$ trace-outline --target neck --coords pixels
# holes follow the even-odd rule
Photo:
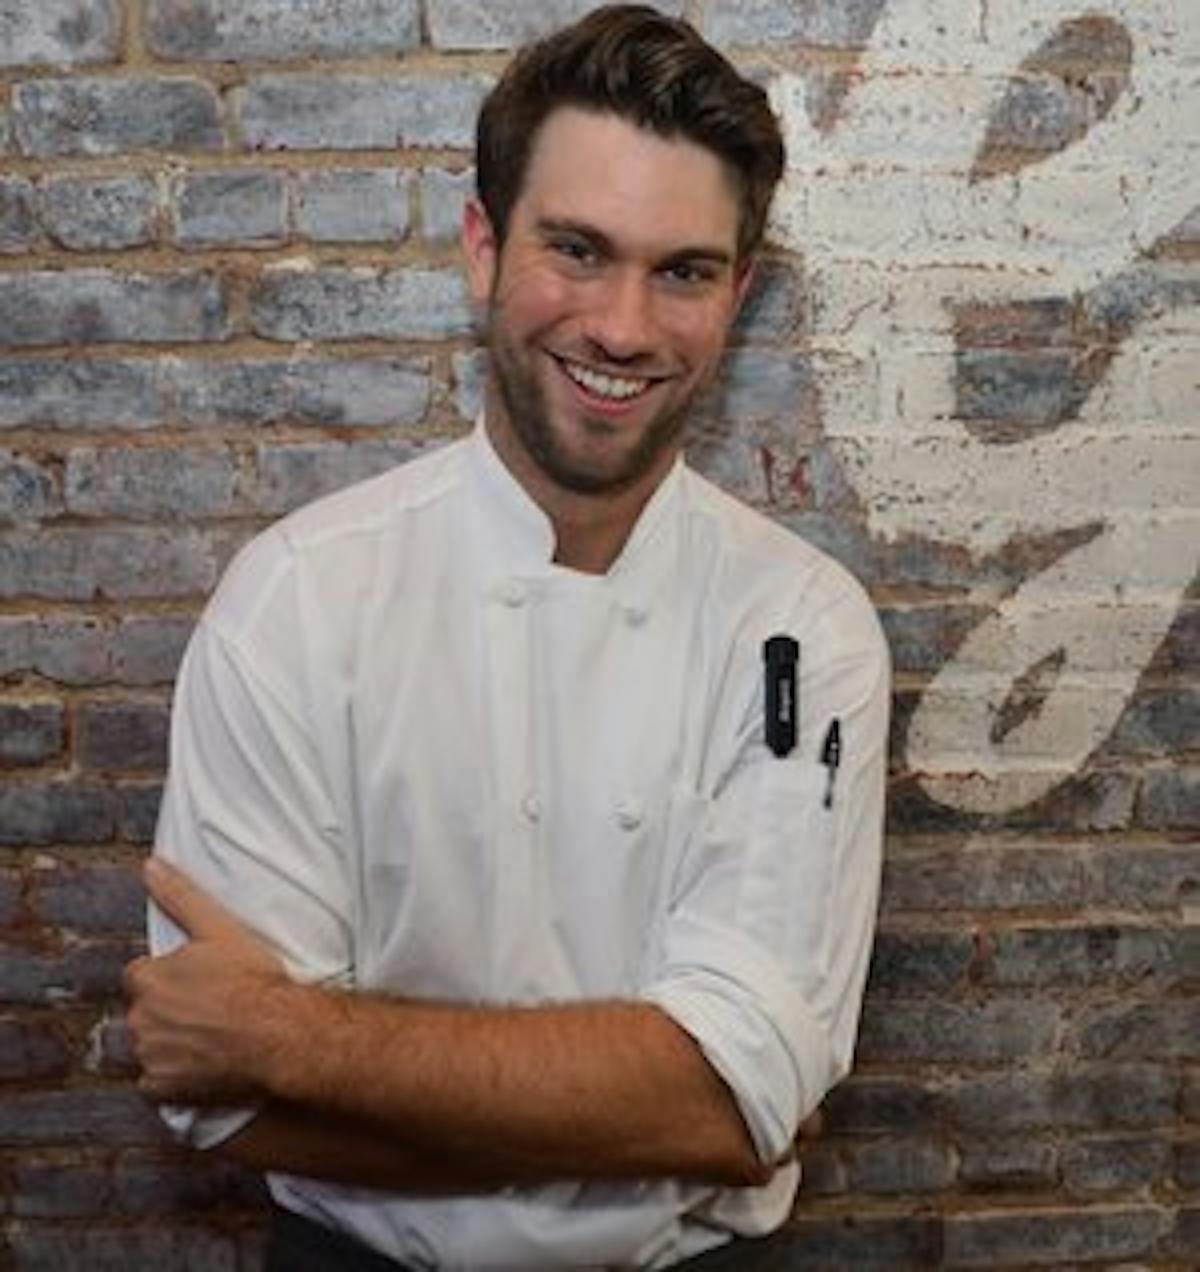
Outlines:
[[[584,494],[559,485],[542,470],[517,439],[511,428],[497,427],[495,406],[490,395],[484,421],[492,446],[507,469],[550,520],[555,536],[554,562],[565,567],[592,574],[606,574],[620,554],[647,503],[674,463],[678,449],[670,447],[647,472],[625,489]]]

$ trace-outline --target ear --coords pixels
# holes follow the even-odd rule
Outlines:
[[[461,230],[461,240],[465,261],[468,286],[475,304],[486,305],[491,297],[499,255],[498,243],[489,216],[478,198],[471,197],[464,206]]]
[[[757,255],[750,255],[736,266],[734,282],[735,291],[733,319],[739,314],[756,277],[759,259]]]

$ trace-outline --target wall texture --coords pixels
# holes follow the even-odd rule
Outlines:
[[[793,148],[765,270],[730,354],[725,389],[696,429],[694,460],[719,481],[846,560],[870,586],[884,613],[899,674],[884,911],[856,1074],[833,1099],[796,1218],[796,1268],[1195,1268],[1200,1260],[1200,290],[1200,8],[1184,0],[692,0],[674,5],[770,85]],[[230,554],[257,527],[300,502],[463,432],[477,404],[479,370],[453,244],[476,105],[512,44],[589,6],[556,0],[0,0],[0,1269],[220,1271],[257,1267],[257,1187],[229,1170],[176,1154],[132,1090],[120,1016],[119,967],[140,947],[141,901],[133,870],[150,838],[163,767],[170,682],[191,622]]]

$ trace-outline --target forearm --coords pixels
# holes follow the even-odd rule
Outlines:
[[[656,1007],[634,1003],[588,1004],[530,1008],[465,1008],[344,994],[297,986],[284,989],[251,1022],[258,1080],[271,1097],[299,1108],[362,1122],[395,1139],[421,1164],[440,1163],[447,1185],[571,1178],[685,1177],[734,1184],[761,1183],[767,1174],[758,1162],[734,1100],[691,1038]]]

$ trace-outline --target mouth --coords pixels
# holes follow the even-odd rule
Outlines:
[[[598,371],[568,358],[558,355],[552,355],[567,377],[592,399],[613,406],[619,406],[631,403],[645,394],[656,384],[660,382],[659,378],[627,376]]]

